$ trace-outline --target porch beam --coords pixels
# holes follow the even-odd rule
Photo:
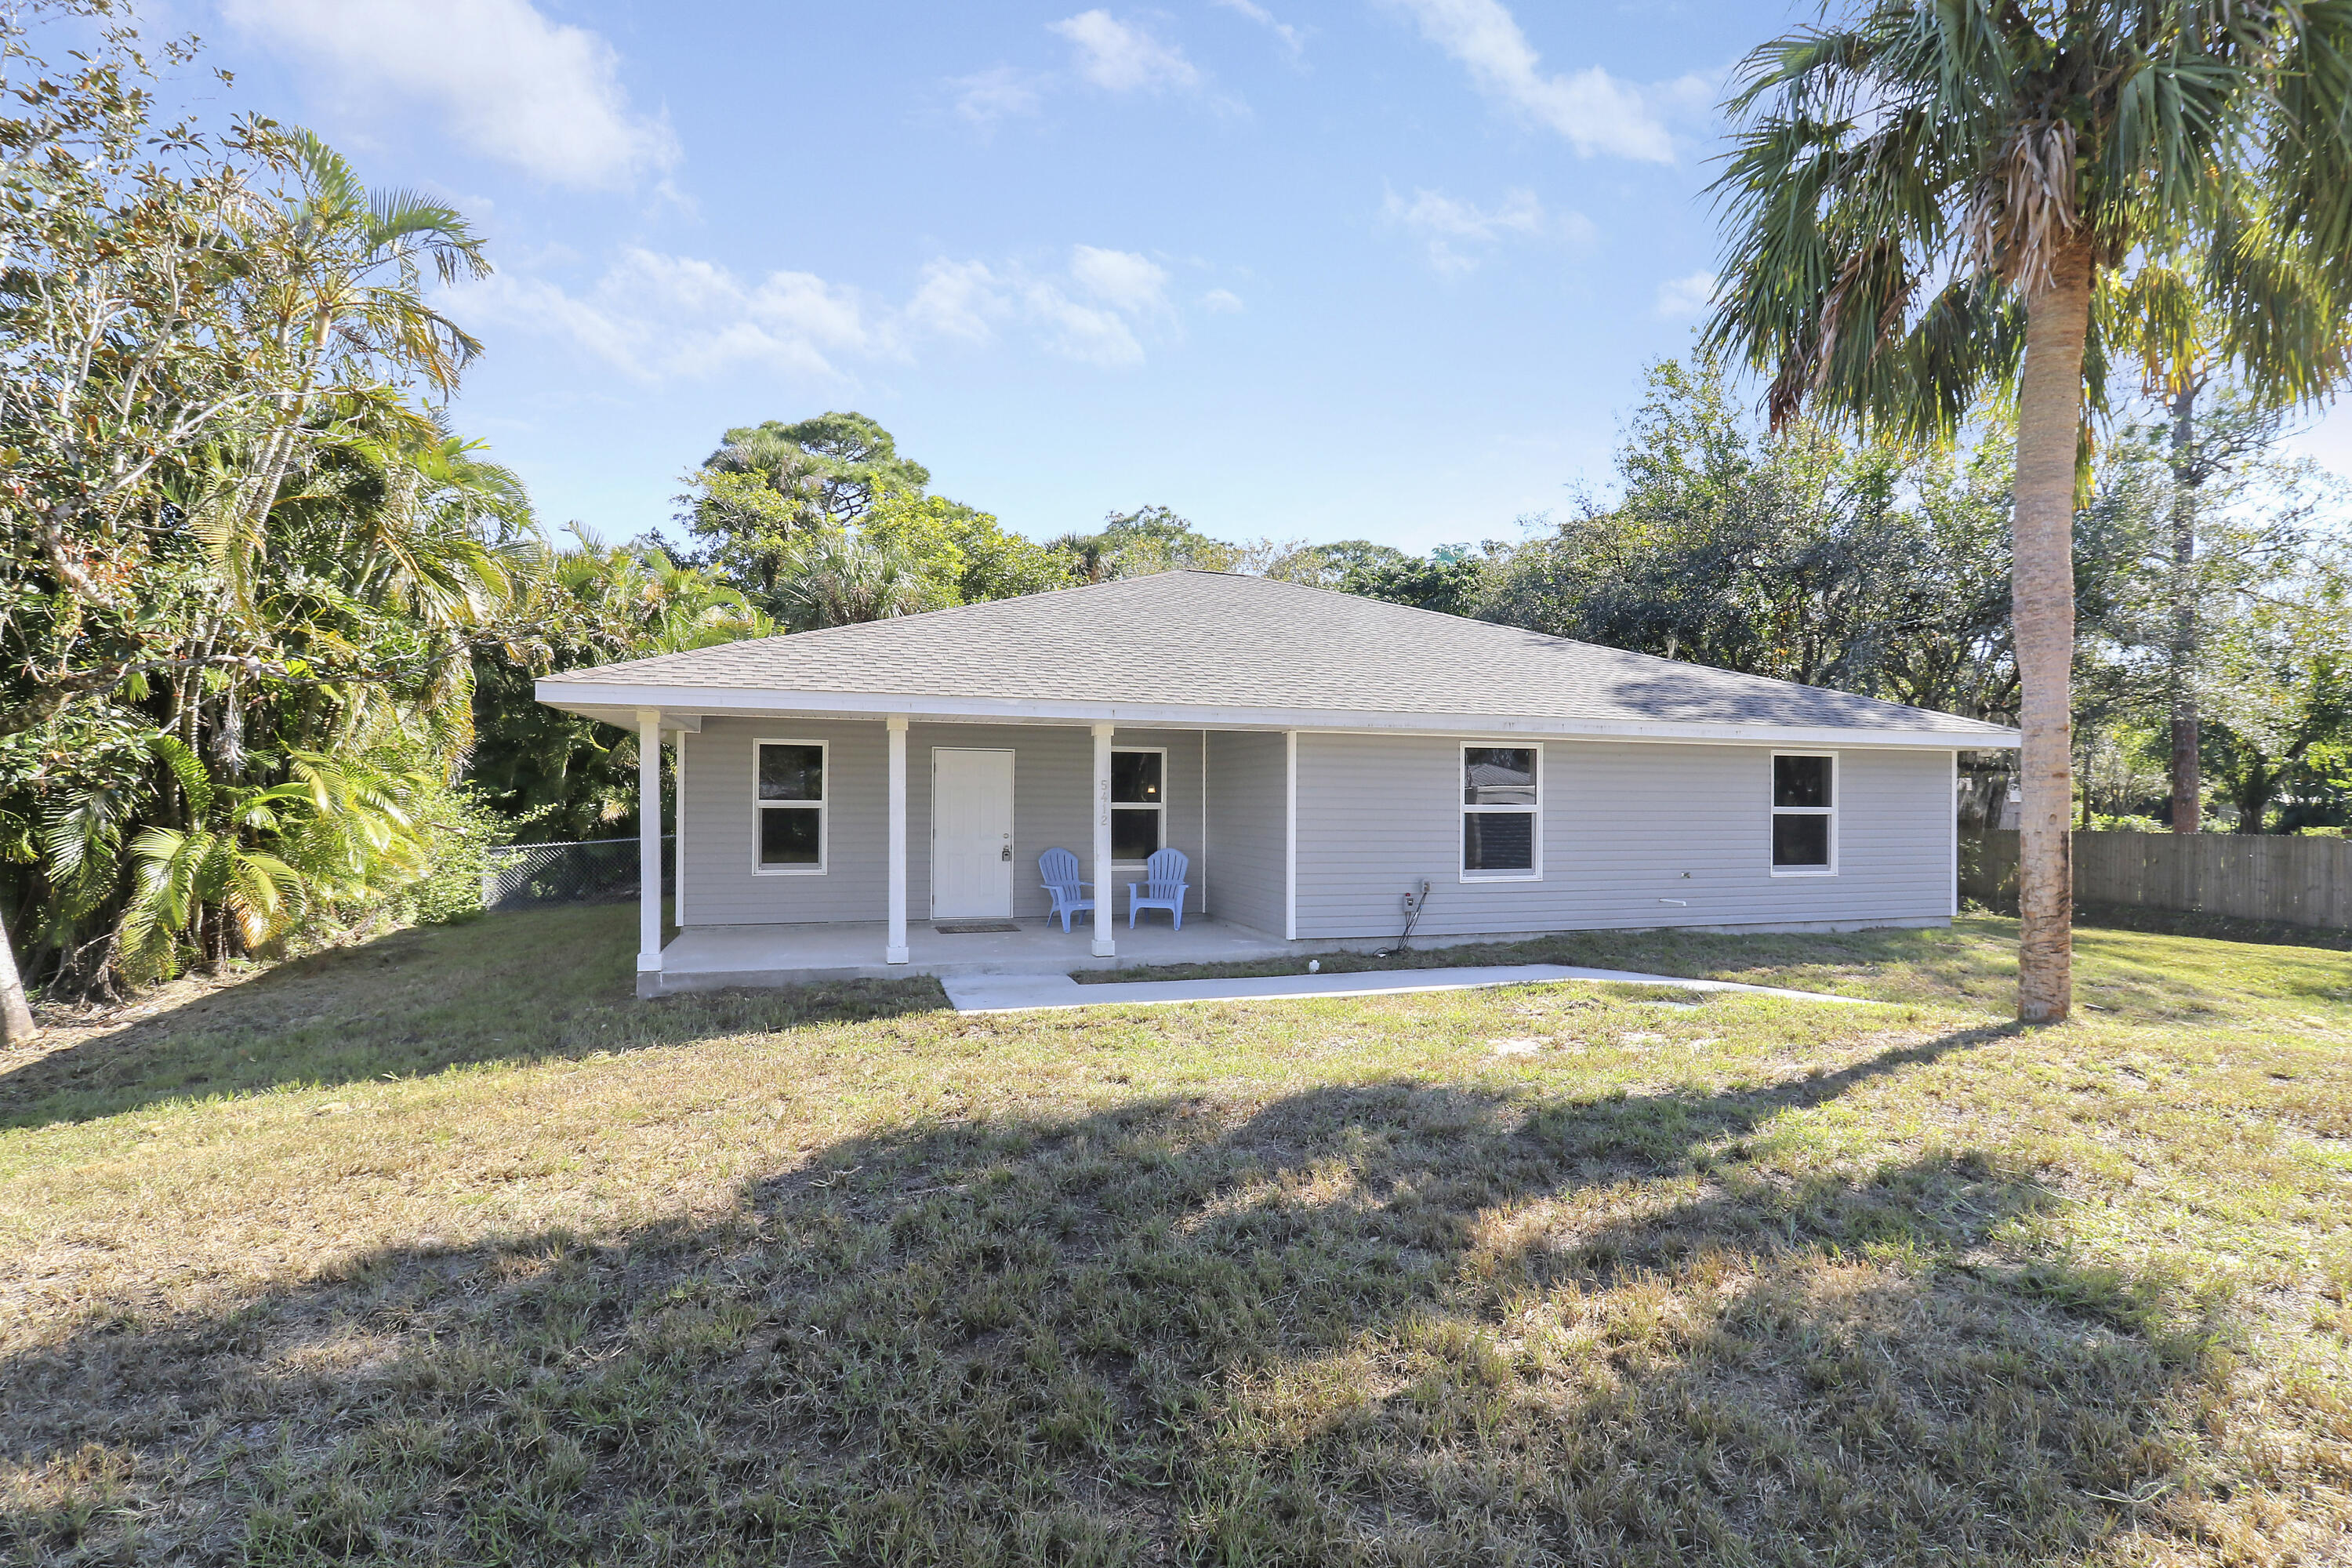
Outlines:
[[[1092,878],[1096,889],[1094,900],[1095,931],[1091,950],[1094,957],[1115,957],[1113,928],[1111,773],[1113,723],[1098,721],[1091,726],[1093,738],[1095,813]]]
[[[887,715],[887,872],[888,921],[885,962],[895,964],[909,963],[907,926],[907,750],[908,716],[902,713]]]
[[[661,842],[662,715],[658,709],[641,709],[636,711],[639,734],[639,799],[641,905],[640,946],[636,963],[641,994],[645,994],[645,975],[658,975],[661,970],[662,903]]]

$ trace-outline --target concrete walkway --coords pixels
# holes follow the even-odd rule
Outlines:
[[[1570,966],[1533,965],[1416,969],[1199,980],[1118,982],[1081,984],[1067,975],[969,974],[944,976],[940,981],[956,1010],[967,1014],[1092,1006],[1413,994],[1521,984],[1574,981],[1649,984],[1701,992],[1727,992],[1845,1005],[1883,1005],[1863,999],[1760,985]]]

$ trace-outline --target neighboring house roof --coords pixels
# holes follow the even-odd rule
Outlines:
[[[707,647],[551,676],[537,682],[541,701],[626,724],[649,707],[674,716],[730,712],[887,714],[1157,724],[1837,741],[1841,743],[1985,747],[2014,746],[2016,731],[1955,716],[1254,576],[1185,571],[995,601],[900,618]]]

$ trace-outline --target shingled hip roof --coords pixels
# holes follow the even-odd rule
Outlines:
[[[1265,578],[1203,572],[1178,572],[570,671],[538,681],[541,701],[625,723],[637,711],[856,714],[1271,728],[1315,728],[1819,742],[1977,749],[2016,745],[2013,730],[1845,693],[1629,652]]]

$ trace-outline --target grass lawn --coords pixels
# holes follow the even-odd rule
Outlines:
[[[1834,988],[1897,1004],[1872,1009],[1573,984],[1405,996],[959,1017],[929,981],[634,1002],[632,908],[557,910],[401,934],[213,990],[186,985],[118,1021],[0,1060],[0,1562],[19,1563],[2326,1563],[2352,1556],[2352,961],[2344,952],[2097,929],[2082,933],[2083,1021],[2031,1034],[2003,1025],[2012,922],[1817,938],[1595,937],[1546,946],[1573,962]]]

